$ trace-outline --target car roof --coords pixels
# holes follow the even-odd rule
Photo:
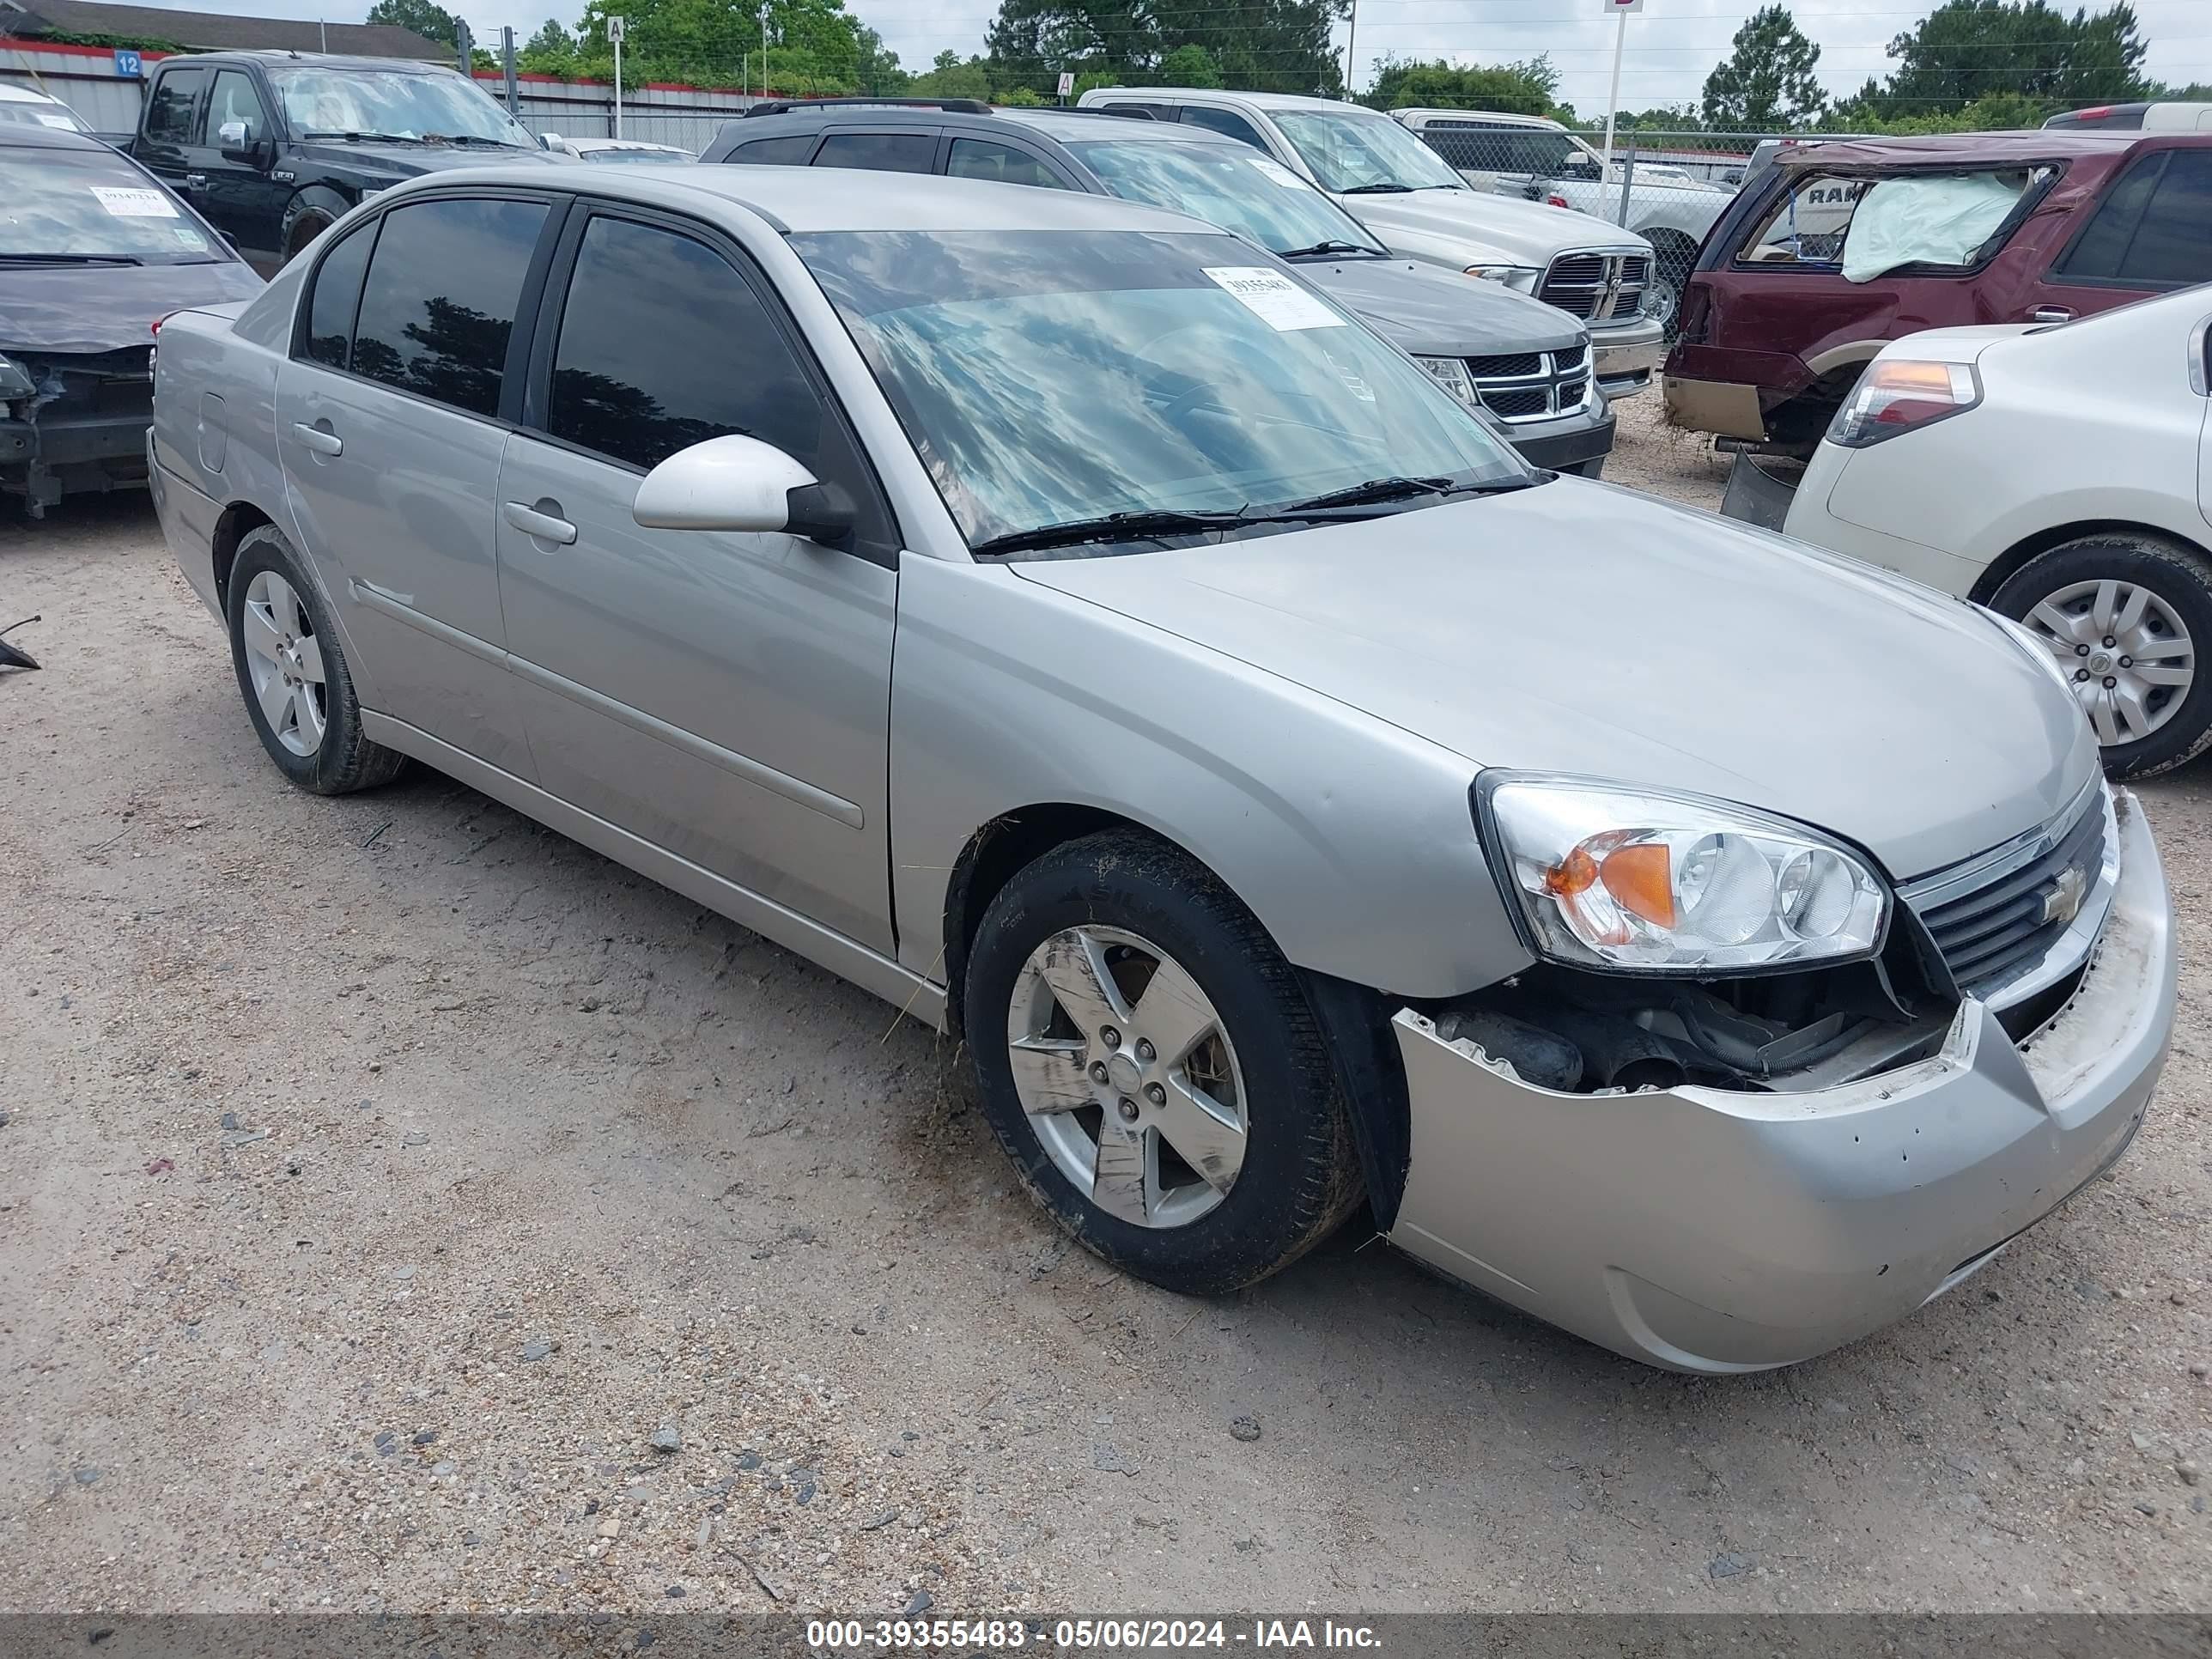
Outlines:
[[[1562,124],[1546,117],[1517,112],[1449,107],[1404,107],[1387,112],[1395,118],[1421,117],[1468,119],[1549,131],[1566,131]]]
[[[1225,234],[1217,228],[1173,212],[1114,197],[906,173],[770,166],[710,166],[690,168],[566,168],[551,177],[542,169],[492,166],[443,171],[401,183],[377,199],[398,201],[419,191],[471,185],[529,185],[656,204],[697,213],[721,202],[750,211],[786,234],[903,230],[944,231],[1115,231]]]
[[[0,101],[19,101],[55,106],[61,106],[61,101],[37,89],[12,82],[0,82]]]
[[[665,151],[689,155],[692,152],[679,146],[652,141],[587,136],[566,136],[563,140],[573,149],[580,150],[628,149]]]
[[[2110,156],[2136,143],[2186,143],[2194,137],[2202,144],[2212,145],[2212,134],[2106,132],[2086,129],[2034,129],[2023,131],[1854,140],[1802,142],[1783,149],[1777,159],[1778,167],[1798,170],[1840,166],[1877,166],[1968,161],[2018,164],[2089,156]]]
[[[1102,93],[1139,99],[1167,100],[1196,99],[1237,103],[1265,110],[1311,110],[1380,115],[1383,112],[1340,100],[1298,94],[1243,91],[1229,91],[1215,88],[1158,87],[1118,87],[1096,89]]]
[[[1000,117],[1064,143],[1104,140],[1176,141],[1197,143],[1249,146],[1230,136],[1180,122],[1141,120],[1105,114],[1097,110],[1071,110],[1010,107],[996,112]]]
[[[104,151],[112,155],[120,154],[113,147],[85,132],[40,125],[21,124],[12,121],[0,125],[0,147]]]
[[[194,53],[174,54],[162,60],[163,65],[211,64],[223,62],[258,62],[267,67],[301,66],[337,70],[405,71],[421,73],[448,73],[459,76],[459,70],[447,64],[430,61],[302,52],[277,49],[236,50]]]

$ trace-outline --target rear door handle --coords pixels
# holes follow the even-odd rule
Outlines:
[[[558,516],[561,504],[550,500],[542,500],[534,506],[508,500],[501,505],[503,516],[512,526],[533,538],[564,545],[573,544],[577,539],[576,526]]]
[[[2071,309],[2057,307],[2038,307],[2031,312],[2031,321],[2040,324],[2056,324],[2071,320],[2075,314]]]
[[[343,441],[325,425],[311,425],[302,422],[295,422],[295,433],[299,441],[308,448],[324,455],[335,457],[343,453]]]
[[[198,188],[206,183],[205,174],[187,173],[184,177],[184,185],[188,190]]]

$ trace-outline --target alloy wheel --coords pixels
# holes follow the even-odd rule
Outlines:
[[[2139,741],[2161,728],[2179,711],[2194,682],[2194,642],[2176,610],[2148,587],[2123,580],[2107,579],[2069,583],[2032,607],[2025,623],[2045,639],[2089,718],[2101,745],[2108,747]]]
[[[1058,931],[1036,946],[1016,980],[1008,1024],[1010,1062],[1016,1093],[1040,1144],[1062,1175],[1104,1212],[1133,1225],[1162,1230],[1188,1225],[1215,1209],[1234,1185],[1243,1161],[1249,1130],[1247,1100],[1236,1054],[1218,1012],[1189,974],[1158,946],[1134,933],[1103,926],[1083,926]]]
[[[248,586],[241,620],[242,642],[253,691],[270,730],[288,750],[304,758],[315,755],[326,732],[328,702],[321,650],[298,594],[284,578],[271,569],[257,572]]]

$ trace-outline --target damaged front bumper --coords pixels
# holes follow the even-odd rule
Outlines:
[[[143,349],[130,348],[109,353],[33,356],[13,353],[15,365],[33,381],[33,392],[0,404],[0,492],[22,496],[33,517],[70,494],[143,486],[145,434],[151,420],[152,379]]]
[[[1531,1085],[1468,1042],[1446,1042],[1426,1018],[1407,1008],[1394,1021],[1412,1103],[1410,1174],[1389,1238],[1431,1266],[1617,1352],[1665,1369],[1717,1374],[1771,1368],[1811,1358],[1899,1319],[1961,1280],[2113,1162],[2136,1134],[2166,1058],[2176,1006],[2175,942],[2164,875],[2139,802],[2118,797],[2119,883],[2096,951],[2069,1002],[2046,1024],[2016,1045],[1988,1006],[1962,1001],[1939,1053],[1871,1078],[1801,1092],[1742,1092],[1696,1086],[1589,1096]]]

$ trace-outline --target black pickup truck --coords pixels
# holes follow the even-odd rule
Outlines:
[[[432,64],[266,51],[179,55],[155,64],[130,155],[188,201],[264,276],[275,271],[365,195],[422,173],[500,160],[550,165],[569,164],[544,149],[486,92],[456,70]]]

